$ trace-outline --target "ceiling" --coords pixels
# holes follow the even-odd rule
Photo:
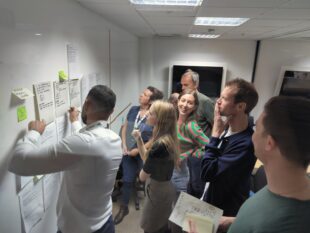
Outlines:
[[[138,9],[127,0],[76,0],[89,9],[100,14],[109,21],[140,37],[188,37],[188,34],[214,34],[220,34],[219,39],[243,39],[258,40],[274,38],[275,39],[287,38],[296,39],[306,39],[310,40],[310,0],[204,0],[201,6],[178,9],[176,8],[158,7],[154,10],[148,8]],[[195,26],[193,23],[196,17],[240,17],[251,18],[247,22],[240,26],[234,27]]]

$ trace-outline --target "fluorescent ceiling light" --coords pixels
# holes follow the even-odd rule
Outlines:
[[[209,17],[196,17],[195,23],[194,23],[195,25],[210,26],[239,26],[249,20],[249,18],[227,18]]]
[[[130,0],[131,3],[137,5],[147,5],[164,6],[199,6],[201,5],[203,0]]]
[[[187,37],[193,38],[197,38],[208,39],[212,39],[217,38],[221,35],[215,34],[189,34],[189,36]]]

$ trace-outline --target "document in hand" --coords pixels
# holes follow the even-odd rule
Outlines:
[[[213,232],[214,224],[212,219],[206,216],[204,216],[196,214],[191,213],[187,213],[183,222],[183,227],[182,225],[183,231],[189,232],[190,231],[189,224],[189,220],[193,222],[195,225],[197,233],[211,233]]]
[[[202,233],[201,232],[198,227],[202,225],[198,223],[205,221],[207,229],[203,226],[203,233],[216,233],[219,223],[220,219],[223,214],[223,210],[209,204],[186,193],[182,192],[181,193],[174,208],[172,213],[169,218],[170,221],[182,227],[184,226],[188,226],[187,222],[189,218],[197,222],[199,226],[197,227],[198,233]],[[196,217],[190,218],[190,216],[194,216],[191,214],[202,216],[198,221]],[[209,227],[210,223],[212,227]],[[190,215],[187,217],[188,213]],[[209,229],[209,231],[206,230]]]

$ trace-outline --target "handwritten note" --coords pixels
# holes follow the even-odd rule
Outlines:
[[[22,189],[18,195],[19,197],[20,208],[26,233],[32,232],[31,231],[31,229],[43,218],[44,210],[43,200],[42,185],[42,181],[41,179],[38,183],[30,182]]]
[[[69,81],[70,99],[70,105],[73,107],[80,107],[81,105],[81,101],[80,80],[76,79]]]
[[[203,216],[206,216],[212,220],[214,224],[213,233],[216,233],[219,223],[220,218],[223,214],[223,210],[220,209],[190,195],[186,193],[182,192],[181,193],[176,204],[172,213],[169,218],[170,221],[182,227],[184,225],[185,225],[184,221],[186,221],[186,214],[191,213]]]
[[[56,117],[64,116],[67,112],[70,106],[69,101],[69,89],[68,82],[54,82],[54,88],[55,106],[55,113]]]
[[[26,88],[16,88],[12,90],[12,93],[17,97],[22,100],[24,100],[34,96],[32,92]]]
[[[39,115],[40,120],[44,119],[47,124],[53,121],[54,119],[54,95],[52,86],[51,82],[42,82],[44,83],[35,84],[34,86],[36,97],[37,103],[37,107]]]

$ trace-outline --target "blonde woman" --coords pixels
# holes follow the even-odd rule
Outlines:
[[[146,181],[146,191],[147,195],[144,206],[141,222],[141,226],[145,233],[163,233],[168,232],[168,219],[171,212],[172,204],[175,198],[175,190],[170,180],[171,179],[174,167],[177,162],[179,153],[178,150],[178,144],[176,126],[177,121],[174,106],[168,102],[160,101],[155,101],[150,108],[147,122],[154,127],[153,131],[152,144],[149,150],[147,152],[139,131],[135,130],[133,134],[137,142],[140,155],[144,162],[144,165],[140,173],[139,177],[141,181]]]

